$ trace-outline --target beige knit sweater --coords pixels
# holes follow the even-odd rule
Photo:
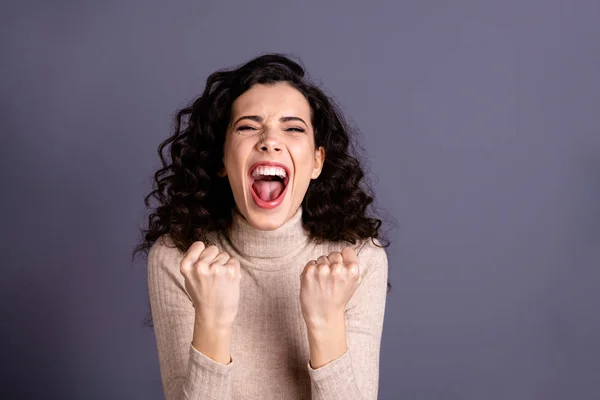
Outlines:
[[[299,399],[344,400],[376,399],[378,391],[380,346],[385,308],[388,268],[386,252],[368,239],[355,245],[363,278],[346,309],[346,333],[348,350],[338,358],[317,369],[312,369],[309,363],[309,349],[306,329],[299,302],[300,274],[308,261],[341,249],[348,244],[329,242],[317,244],[309,239],[302,226],[302,210],[300,207],[291,219],[274,231],[260,231],[251,226],[240,213],[235,212],[232,229],[228,235],[214,235],[209,238],[221,249],[240,261],[242,272],[239,309],[233,329],[232,344],[232,362],[226,365],[218,363],[198,351],[191,345],[193,332],[194,308],[178,266],[184,255],[165,234],[151,248],[148,255],[148,278],[150,302],[154,323],[162,383],[166,400],[186,399],[205,400]]]

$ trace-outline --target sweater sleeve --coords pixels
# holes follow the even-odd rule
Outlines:
[[[193,328],[195,314],[193,303],[186,290],[184,278],[180,271],[179,264],[184,255],[172,243],[166,235],[157,240],[150,249],[148,255],[148,281],[149,297],[154,327],[161,377],[165,400],[198,400],[203,399],[226,400],[231,399],[232,376],[234,361],[226,365],[219,363],[204,355],[192,346]]]
[[[309,361],[308,366],[311,383],[312,400],[334,400],[338,399],[369,400],[376,400],[378,394],[380,349],[387,292],[388,262],[386,253],[384,249],[376,246],[369,240],[358,252],[359,265],[363,276],[361,282],[347,305],[345,316],[346,328],[346,337],[348,349],[344,354],[319,368],[313,370]]]

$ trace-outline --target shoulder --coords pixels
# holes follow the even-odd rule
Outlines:
[[[171,236],[167,233],[159,237],[150,248],[148,252],[148,263],[154,265],[158,265],[173,264],[175,261],[178,265],[183,258],[186,252],[177,247]],[[207,235],[207,239],[206,244],[209,245],[213,244],[220,248],[221,248],[220,244],[217,239],[217,235],[211,232],[211,233]]]
[[[388,266],[388,258],[385,250],[378,239],[374,238],[369,238],[363,240],[357,244],[357,248],[355,248],[359,265],[362,270],[363,278],[367,275],[372,274],[376,274],[387,278]]]
[[[176,246],[169,234],[164,234],[157,239],[152,245],[149,250],[147,259],[149,271],[150,270],[169,269],[174,266],[179,267],[179,263],[185,254]]]
[[[357,254],[358,263],[361,276],[361,280],[356,291],[353,295],[348,304],[348,311],[353,310],[353,316],[362,312],[374,315],[385,308],[385,300],[387,291],[388,277],[388,259],[387,254],[380,241],[375,238],[370,238],[361,241],[354,246]]]
[[[387,264],[387,254],[385,250],[380,241],[376,238],[369,238],[360,242],[357,249],[356,248],[358,258],[367,261],[374,262],[378,264]]]
[[[181,253],[181,250],[177,247],[169,234],[164,234],[157,239],[152,245],[149,250],[148,255],[148,259],[154,258],[167,255],[176,255],[177,253]]]
[[[179,249],[169,235],[165,234],[157,239],[149,249],[147,263],[147,277],[151,304],[158,302],[156,301],[172,304],[184,298],[180,297],[181,293],[185,293],[189,299],[192,299],[185,288],[185,280],[180,271],[180,263],[186,253]]]

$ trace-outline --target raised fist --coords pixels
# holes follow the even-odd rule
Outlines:
[[[214,245],[206,247],[203,242],[197,241],[192,244],[184,256],[180,264],[180,271],[185,278],[185,287],[192,298],[196,314],[196,321],[207,327],[218,329],[230,329],[237,314],[240,294],[240,286],[241,274],[239,261],[225,252],[220,252],[218,248]]]
[[[326,256],[321,256],[316,260],[312,260],[307,263],[301,275],[301,282],[300,299],[303,316],[307,326],[320,327],[339,322],[344,315],[346,305],[357,288],[361,278],[356,252],[352,247],[346,247],[340,252],[333,252]]]

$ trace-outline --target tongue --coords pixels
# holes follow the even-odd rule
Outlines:
[[[283,190],[284,186],[282,182],[278,181],[270,181],[258,180],[253,183],[253,187],[259,198],[264,201],[270,201],[274,200],[279,197]]]

